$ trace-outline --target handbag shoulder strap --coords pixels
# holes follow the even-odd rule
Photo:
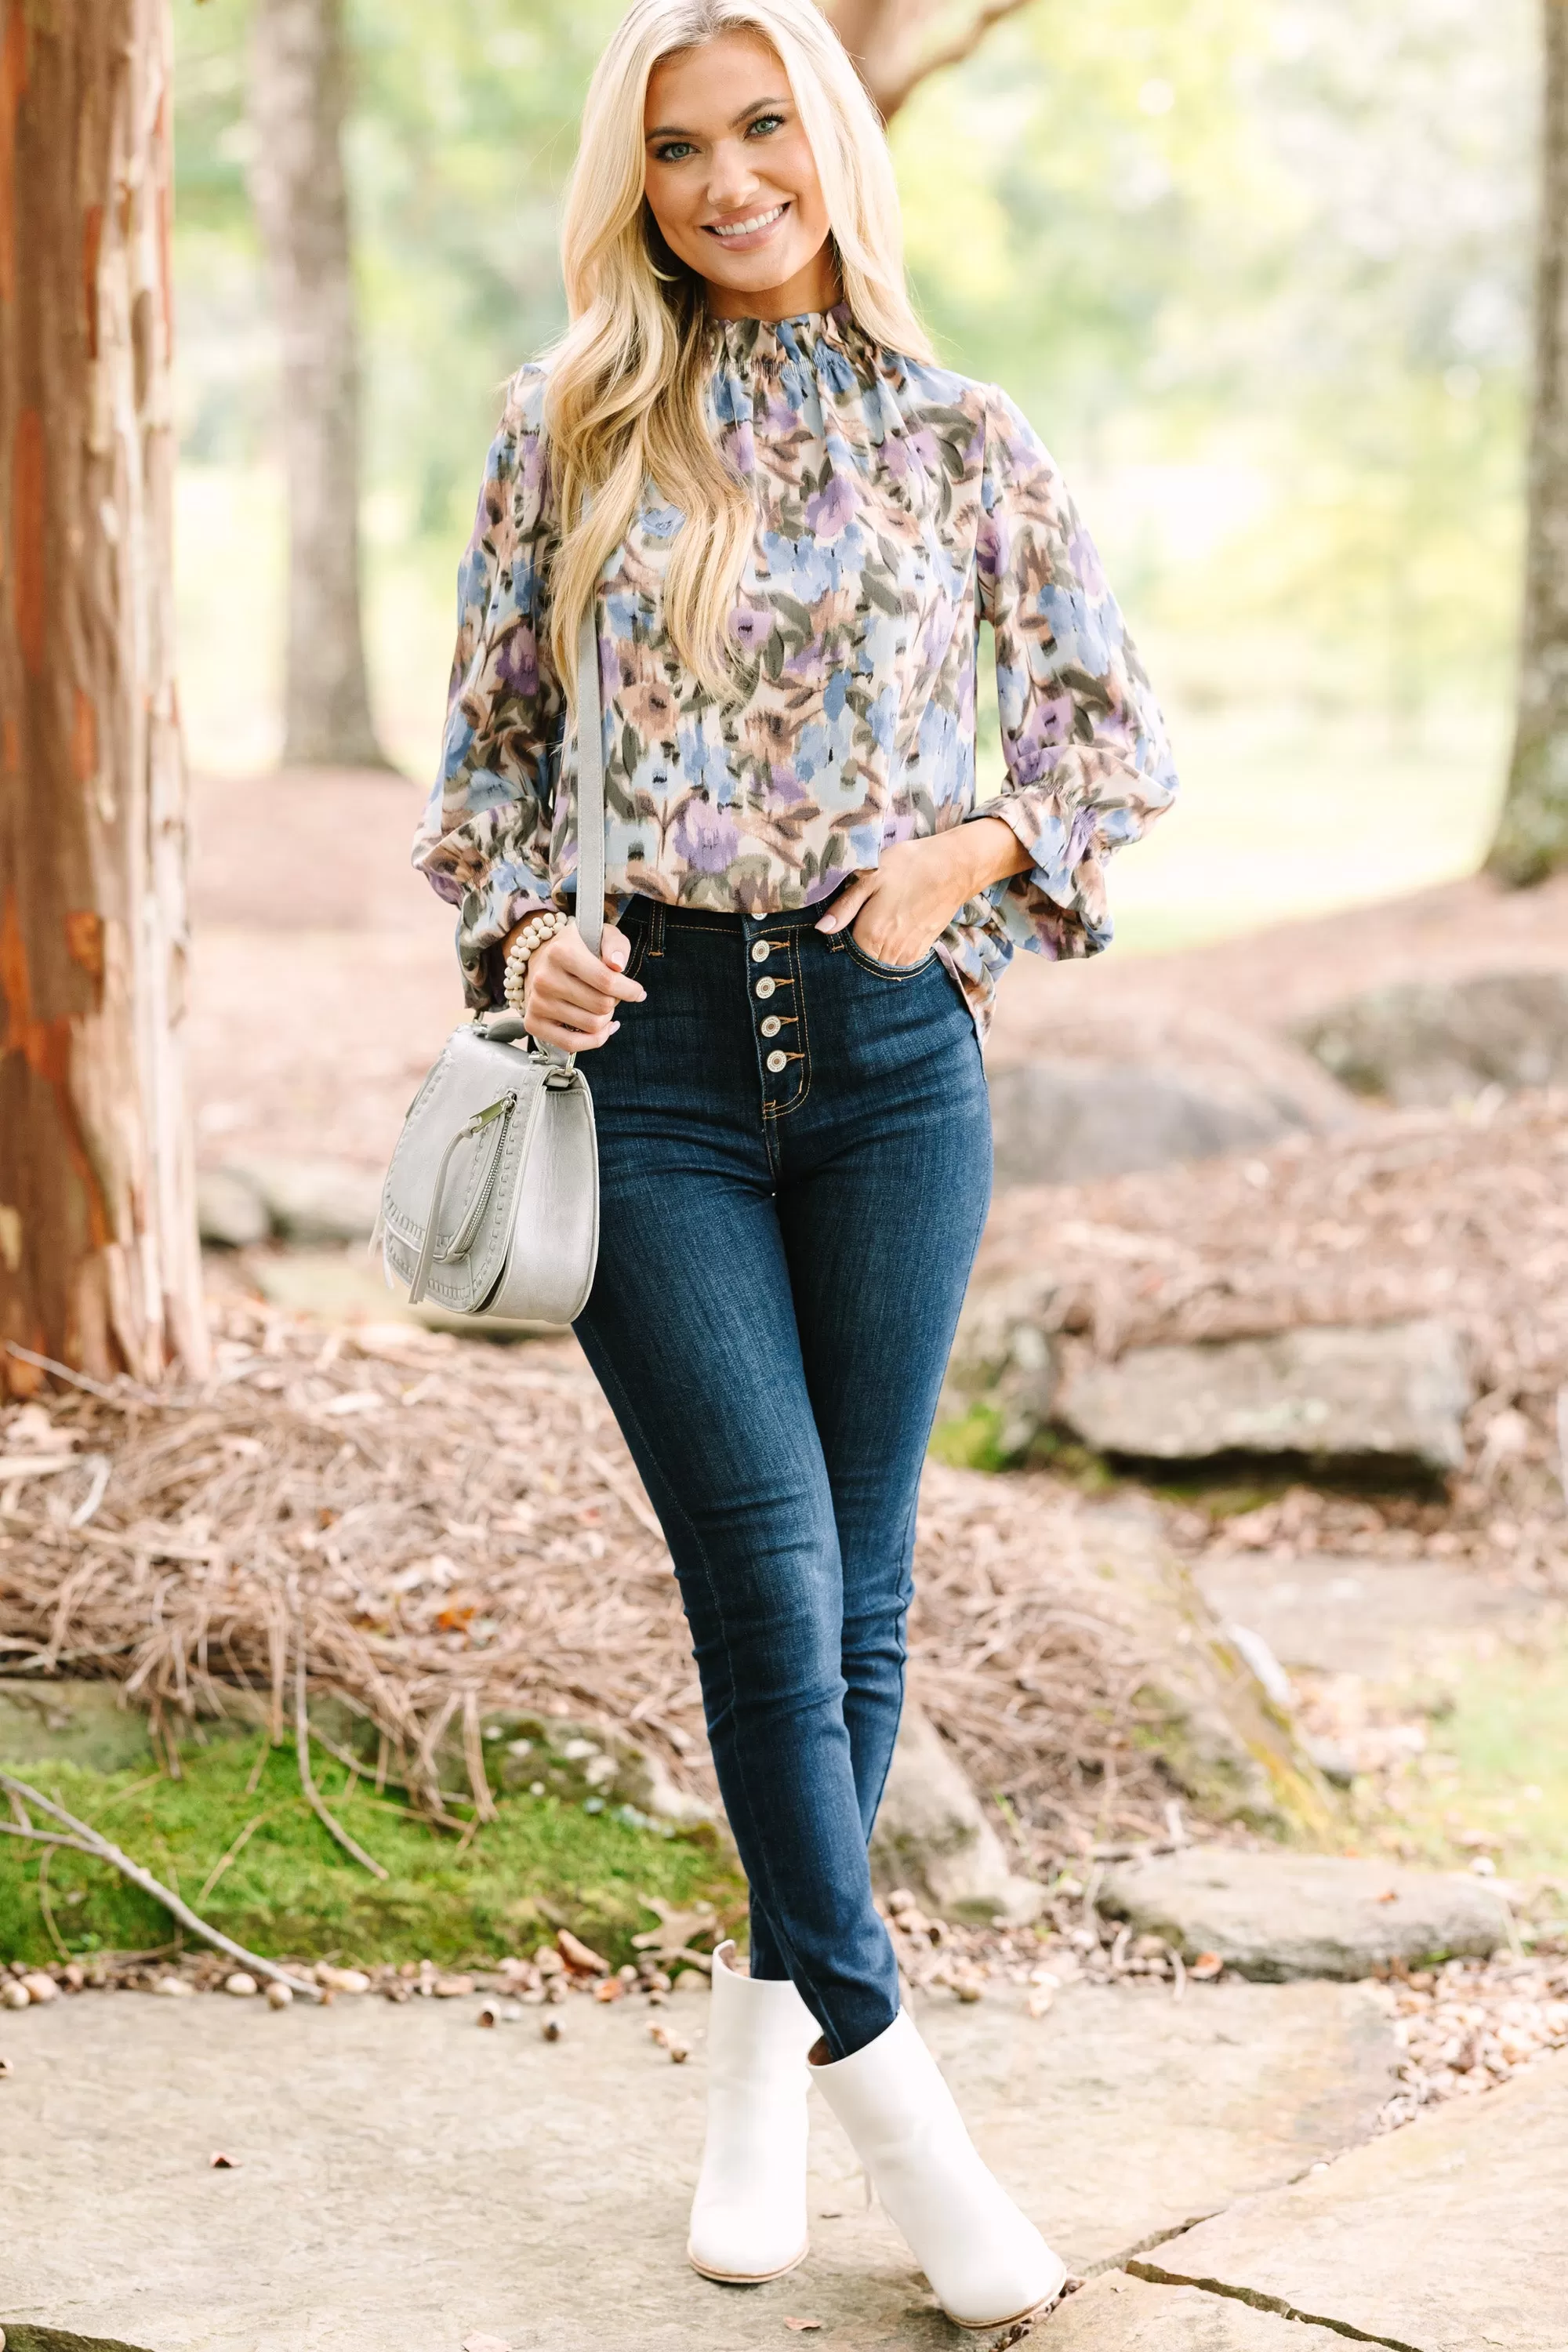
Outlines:
[[[577,764],[577,862],[576,923],[581,935],[592,952],[599,952],[603,927],[605,868],[605,825],[603,714],[595,596],[591,592],[579,633],[576,705],[578,749]]]

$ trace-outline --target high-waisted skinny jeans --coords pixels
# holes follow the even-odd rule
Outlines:
[[[586,1059],[600,1139],[602,1225],[597,1276],[576,1330],[624,1433],[667,1537],[689,1624],[719,1784],[750,1887],[752,1974],[794,1980],[837,2059],[875,2040],[898,2015],[897,1962],[872,1899],[867,1848],[900,1725],[918,1482],[952,1338],[989,1202],[992,1136],[979,1046],[957,987],[934,954],[909,970],[873,961],[849,935],[818,933],[819,908],[756,919],[669,908],[637,898],[621,918],[647,1002],[620,1008],[621,1031]]]

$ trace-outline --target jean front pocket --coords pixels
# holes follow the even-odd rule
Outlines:
[[[921,960],[911,965],[901,965],[886,962],[872,956],[859,945],[850,929],[842,934],[844,944],[856,962],[867,971],[883,980],[903,982],[916,978],[928,970],[937,960],[934,944]]]
[[[621,976],[633,980],[637,979],[649,944],[650,927],[645,919],[627,923],[623,921],[620,927],[630,944],[626,963]]]

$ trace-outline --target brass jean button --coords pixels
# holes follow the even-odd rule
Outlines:
[[[760,1023],[761,1034],[765,1037],[773,1037],[779,1034],[783,1025],[781,1018],[776,1015],[769,1015]]]
[[[765,1000],[771,997],[774,992],[778,983],[770,976],[765,976],[756,981],[754,992],[758,999]]]
[[[774,1050],[766,1056],[766,1066],[770,1072],[776,1074],[782,1072],[787,1066],[788,1056],[783,1050]]]

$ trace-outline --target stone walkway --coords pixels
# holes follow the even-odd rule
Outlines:
[[[341,2000],[328,2011],[122,1994],[81,1997],[4,2019],[0,2097],[0,2315],[9,2352],[452,2352],[477,2335],[515,2352],[744,2352],[790,2341],[795,2318],[830,2352],[930,2352],[964,2341],[942,2318],[820,2102],[814,2103],[813,2256],[793,2277],[757,2291],[716,2290],[686,2269],[680,2249],[701,2124],[703,1996],[680,1996],[665,2013],[695,2045],[679,2068],[649,2042],[645,2004],[567,2004],[563,2042],[549,2046],[528,2021],[478,2032],[475,2004]],[[1088,2284],[1030,2338],[1055,2352],[1325,2352],[1349,2338],[1411,2352],[1562,2352],[1568,2336],[1561,2191],[1568,2168],[1568,2056],[1545,2060],[1504,2088],[1367,2140],[1396,2068],[1390,2027],[1363,1986],[1226,1984],[1186,1991],[1072,1987],[1042,2021],[1003,1995],[969,2009],[931,2004],[921,2019],[992,2161]]]
[[[705,1995],[679,1995],[665,2012],[695,2046],[678,2068],[648,2039],[646,2004],[567,2004],[563,2042],[544,2044],[536,2021],[477,2032],[474,2003],[339,2000],[330,2011],[268,2011],[258,2002],[103,1993],[4,2018],[0,2045],[13,2070],[0,2088],[0,2316],[16,2351],[32,2327],[153,2352],[453,2352],[476,2333],[523,2352],[742,2352],[791,2341],[786,2317],[821,2320],[807,2340],[850,2352],[931,2352],[961,2340],[936,2311],[821,2102],[814,2102],[813,2257],[802,2272],[764,2289],[726,2292],[698,2280],[683,2263],[684,2220],[700,2144]],[[993,2162],[1079,2271],[1114,2262],[1364,2138],[1393,2084],[1396,2057],[1387,2021],[1360,1986],[1227,1984],[1187,1990],[1074,1987],[1039,2021],[1001,1994],[971,2008],[932,2002],[921,2018]]]

